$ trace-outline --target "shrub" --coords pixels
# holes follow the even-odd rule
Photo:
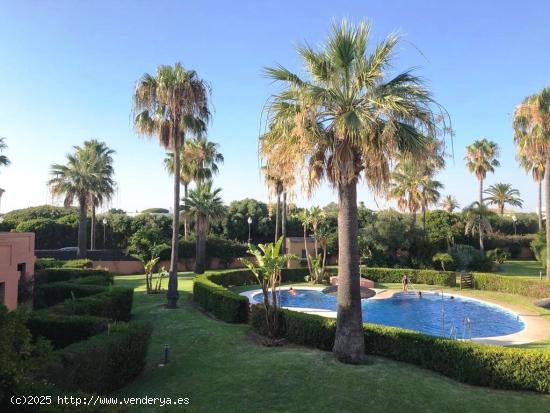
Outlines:
[[[545,298],[550,297],[550,282],[528,279],[522,279],[521,277],[507,276],[502,276],[493,274],[473,272],[474,286],[476,289],[502,292],[536,298]]]
[[[505,235],[498,233],[490,234],[485,241],[485,248],[489,250],[498,248],[508,252],[513,259],[521,258],[524,250],[529,253],[530,244],[535,238],[534,234],[524,235]],[[532,259],[532,256],[526,257],[522,257]]]
[[[48,339],[56,349],[67,346],[73,343],[87,339],[106,330],[109,322],[107,318],[83,315],[70,315],[60,314],[46,310],[31,312],[26,324],[34,338],[41,337]]]
[[[407,330],[364,323],[366,353],[409,363],[437,372],[459,381],[470,384],[504,389],[527,390],[550,393],[550,352],[535,350],[529,350],[491,346],[434,337]],[[285,310],[280,310],[285,330],[280,333],[290,342],[326,350],[332,349],[335,335],[335,320],[319,316]],[[261,307],[252,309],[252,327],[259,333],[263,332]]]
[[[545,232],[538,232],[535,237],[530,243],[530,247],[534,255],[536,260],[540,262],[546,268],[546,236]]]
[[[46,283],[72,280],[72,279],[90,276],[102,276],[112,282],[112,275],[109,271],[101,269],[88,269],[84,268],[80,269],[62,268],[47,268],[37,272],[35,275],[35,281],[38,283]]]
[[[432,260],[433,263],[439,262],[441,267],[444,272],[445,270],[445,265],[447,265],[448,269],[454,262],[454,260],[452,256],[448,253],[442,252],[440,252],[433,255]]]
[[[459,244],[455,244],[451,249],[451,254],[459,270],[484,271],[491,271],[493,267],[493,262],[484,255],[481,251],[469,245]]]
[[[499,248],[495,248],[495,249],[489,251],[488,250],[486,254],[488,258],[497,263],[500,264],[504,263],[506,260],[510,259],[510,253],[506,251]]]
[[[37,258],[34,267],[35,271],[38,271],[50,268],[61,268],[65,262],[65,261],[52,258]]]
[[[400,269],[376,268],[371,268],[361,267],[361,276],[376,282],[385,283],[401,283],[403,275],[407,274],[411,283],[420,284],[451,286],[451,287],[456,285],[456,276],[454,272],[447,272],[432,270]]]
[[[65,268],[86,268],[88,269],[93,268],[93,262],[89,259],[71,259],[73,260],[68,260],[63,263],[62,267]]]
[[[61,302],[69,298],[78,298],[98,294],[105,291],[106,287],[98,285],[81,285],[71,282],[57,282],[39,285],[35,288],[34,305],[35,310],[51,306]]]
[[[140,374],[145,365],[145,360],[152,330],[152,326],[147,323],[134,322],[119,324],[111,327],[108,331],[92,337],[88,340],[73,344],[56,352],[53,358],[40,373],[39,377],[46,379],[47,381],[67,390],[82,390],[88,392],[103,394],[111,392],[122,387]]]
[[[133,290],[129,288],[119,287],[112,287],[102,293],[74,300],[70,299],[49,308],[50,311],[62,314],[90,315],[107,318],[118,321],[127,321],[130,319],[133,299]]]
[[[107,278],[101,275],[91,275],[86,277],[78,278],[74,278],[67,282],[72,284],[79,285],[93,285],[108,286],[113,284],[113,280],[111,277]]]

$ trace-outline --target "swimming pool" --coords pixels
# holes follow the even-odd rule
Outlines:
[[[415,330],[433,336],[451,337],[460,339],[465,338],[481,338],[501,336],[517,333],[525,328],[524,322],[518,315],[499,306],[468,298],[448,295],[436,292],[423,292],[421,297],[414,293],[396,293],[392,297],[383,299],[362,299],[363,322],[378,324]],[[296,289],[296,295],[289,294],[287,289],[279,291],[280,306],[290,308],[336,311],[336,296],[324,293],[317,289]],[[251,294],[251,303],[257,303],[263,302],[262,292]]]

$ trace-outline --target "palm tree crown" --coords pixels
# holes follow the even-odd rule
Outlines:
[[[441,207],[445,210],[450,213],[453,213],[454,210],[459,208],[460,206],[458,202],[455,197],[451,195],[448,195],[444,197],[442,202],[441,203]]]
[[[466,147],[466,154],[465,159],[468,170],[476,176],[480,183],[479,192],[479,203],[483,203],[483,182],[488,172],[494,172],[494,168],[500,166],[498,159],[499,153],[499,148],[496,143],[485,139],[481,139],[475,141]]]
[[[11,163],[10,162],[9,158],[5,155],[0,155],[0,166],[7,166]],[[7,149],[8,147],[6,143],[5,142],[5,138],[1,137],[0,138],[0,153]]]
[[[521,208],[523,203],[522,199],[520,197],[520,192],[516,189],[513,188],[511,184],[499,183],[490,186],[484,193],[489,196],[485,199],[489,205],[495,205],[498,207],[500,215],[503,215],[504,211],[505,205],[515,206]]]

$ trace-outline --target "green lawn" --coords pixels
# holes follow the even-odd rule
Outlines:
[[[145,371],[138,379],[117,393],[124,396],[189,397],[191,402],[187,409],[159,409],[155,411],[222,412],[301,412],[368,411],[401,412],[415,411],[430,412],[540,412],[550,410],[550,396],[527,393],[498,391],[464,385],[441,376],[403,363],[371,357],[368,364],[360,366],[343,365],[335,361],[330,353],[293,346],[269,348],[255,344],[249,337],[249,326],[227,324],[208,317],[191,304],[192,277],[183,273],[180,278],[180,308],[176,310],[163,309],[164,296],[148,296],[143,293],[143,276],[123,276],[115,278],[117,285],[126,285],[136,288],[134,307],[135,319],[152,321],[155,326]],[[169,344],[172,350],[172,359],[168,367],[159,367],[164,345]],[[154,411],[154,409],[137,408],[133,411]]]
[[[539,279],[539,274],[541,270],[544,279],[545,273],[542,267],[538,261],[517,261],[507,261],[504,263],[499,265],[496,274],[500,275],[513,276],[519,276],[528,278]]]

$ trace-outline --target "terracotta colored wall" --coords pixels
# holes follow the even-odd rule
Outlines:
[[[34,253],[35,237],[34,233],[10,233],[2,232],[0,235],[0,282],[3,286],[2,297],[0,297],[0,302],[3,302],[10,311],[17,307],[18,286],[20,275],[17,268],[19,264],[25,264],[25,273],[21,275],[28,280],[33,280],[35,258]]]
[[[300,241],[287,238],[286,241],[286,253],[291,254],[301,257],[302,255],[302,251],[304,248],[304,243],[303,239],[299,240]],[[307,238],[307,242],[306,240],[308,254],[313,255],[315,254],[315,243],[311,238]],[[290,260],[288,263],[288,268],[298,268],[302,266],[301,260]]]

